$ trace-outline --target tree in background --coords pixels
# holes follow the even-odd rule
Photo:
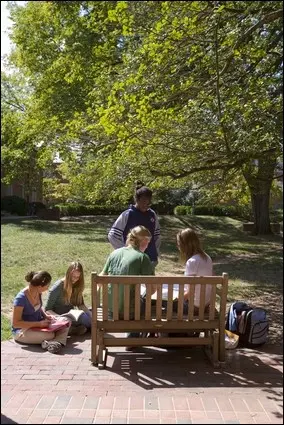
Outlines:
[[[92,2],[88,1],[56,2],[28,2],[25,7],[11,6],[11,16],[15,24],[11,35],[16,47],[11,59],[29,78],[33,87],[37,111],[41,113],[41,122],[53,132],[56,148],[65,158],[69,171],[70,191],[84,188],[83,192],[89,201],[104,197],[111,202],[114,198],[127,199],[134,180],[139,176],[158,188],[213,184],[229,182],[237,185],[242,177],[249,188],[256,233],[270,233],[269,204],[270,191],[282,148],[282,109],[281,86],[283,65],[282,58],[282,10],[279,1],[259,2],[223,2],[110,1]],[[70,142],[75,140],[81,150],[79,166],[75,165],[74,157],[70,152]]]

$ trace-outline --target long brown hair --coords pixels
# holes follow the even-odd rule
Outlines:
[[[77,261],[71,263],[66,272],[63,285],[64,295],[64,299],[66,303],[70,303],[75,306],[79,306],[84,303],[83,299],[84,281],[84,276],[83,267],[81,263]],[[71,278],[71,274],[74,269],[80,271],[80,277],[77,282],[73,285]]]
[[[186,229],[179,231],[177,235],[177,240],[180,253],[180,260],[185,263],[186,261],[194,255],[198,254],[207,261],[207,256],[203,249],[202,250],[201,242],[198,235],[193,229],[187,228]]]

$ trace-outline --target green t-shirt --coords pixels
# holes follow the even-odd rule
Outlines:
[[[110,254],[104,267],[103,272],[104,274],[113,275],[154,275],[154,269],[152,264],[148,255],[130,246],[117,249]],[[123,314],[124,308],[124,286],[119,284],[119,312]],[[130,292],[130,313],[134,312],[135,285],[131,285]],[[113,312],[113,301],[112,286],[109,284],[108,293],[108,300],[109,310]]]

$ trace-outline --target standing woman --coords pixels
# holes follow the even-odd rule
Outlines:
[[[50,332],[48,331],[42,331],[43,328],[47,328],[52,321],[52,317],[44,312],[42,308],[42,293],[47,290],[51,281],[51,277],[49,273],[45,271],[40,271],[38,272],[31,272],[26,275],[25,280],[30,284],[18,293],[14,301],[12,324],[12,334],[15,341],[26,344],[41,344],[42,348],[47,350],[52,353],[58,353],[66,344],[69,328],[71,323],[67,321],[68,325],[62,329]]]
[[[80,262],[75,261],[71,263],[66,272],[65,277],[57,280],[49,291],[48,297],[45,308],[46,312],[57,316],[65,314],[76,308],[83,311],[77,319],[73,319],[69,334],[78,335],[84,335],[91,327],[91,312],[85,305],[83,296],[84,286],[84,276],[83,267]]]
[[[201,243],[198,234],[192,229],[188,228],[178,232],[177,237],[177,242],[178,248],[180,252],[180,258],[185,264],[185,276],[213,276],[213,269],[212,260],[208,254],[202,249]],[[200,304],[200,285],[196,285],[195,289],[194,304],[195,308],[199,308]],[[211,285],[206,285],[205,296],[205,307],[209,305],[211,292]],[[186,288],[184,295],[186,301],[188,300],[189,294],[188,288]]]
[[[120,248],[125,246],[126,240],[130,230],[137,226],[143,226],[150,231],[151,239],[145,252],[149,257],[154,268],[157,264],[161,240],[160,233],[160,227],[157,215],[150,207],[152,198],[152,191],[141,182],[137,181],[134,197],[135,204],[130,206],[127,210],[123,211],[114,223],[109,232],[108,237],[109,240],[114,249]]]

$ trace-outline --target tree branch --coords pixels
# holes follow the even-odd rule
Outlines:
[[[4,100],[4,104],[5,102],[6,104],[11,106],[17,109],[23,111],[21,112],[25,112],[25,108],[23,106],[12,103],[6,100]]]
[[[216,69],[216,91],[218,107],[218,117],[219,123],[221,127],[225,144],[226,146],[227,152],[230,153],[230,148],[227,137],[225,127],[222,121],[221,101],[220,90],[220,82],[219,61],[219,56],[218,51],[219,47],[218,42],[218,31],[220,19],[220,14],[217,19],[217,21],[215,29],[215,49]]]
[[[233,51],[239,48],[242,43],[246,41],[255,30],[259,28],[265,24],[273,21],[282,17],[283,15],[283,9],[279,9],[279,10],[269,13],[266,15],[259,21],[245,32],[242,37],[239,38],[233,47]],[[220,77],[221,76],[226,72],[230,65],[234,57],[234,53],[232,53],[229,57],[226,63],[220,73]]]
[[[184,170],[180,173],[175,173],[168,171],[169,172],[164,172],[160,170],[154,169],[150,169],[150,172],[155,176],[167,176],[171,177],[175,180],[182,178],[195,173],[203,171],[220,170],[228,170],[236,167],[240,167],[243,163],[243,159],[239,159],[241,160],[238,160],[233,163],[222,164],[220,163],[215,165],[211,165],[196,167],[191,168],[190,170]]]

